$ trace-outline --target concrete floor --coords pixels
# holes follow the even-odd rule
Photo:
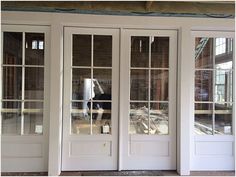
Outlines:
[[[74,171],[66,172],[62,172],[60,176],[179,176],[176,171],[163,171],[159,170],[159,171],[148,170],[148,171],[141,170],[139,171],[78,171],[72,172]],[[192,171],[190,175],[191,176],[235,176],[235,171]],[[49,174],[46,172],[12,172],[8,173],[1,173],[1,176],[46,176]]]

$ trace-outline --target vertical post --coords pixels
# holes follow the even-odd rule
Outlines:
[[[48,175],[52,176],[56,176],[60,174],[61,170],[61,165],[62,131],[62,101],[63,79],[63,26],[60,24],[53,21],[51,27],[51,62],[50,67],[51,65],[50,72],[50,117],[49,140],[49,158],[48,171]]]
[[[191,150],[190,145],[191,141],[190,140],[191,138],[193,118],[192,114],[194,106],[193,102],[194,88],[194,59],[192,53],[192,45],[189,44],[192,42],[191,32],[191,28],[189,26],[185,26],[179,30],[178,55],[178,93],[177,116],[177,170],[180,175],[190,175],[190,165],[191,161],[190,160]]]

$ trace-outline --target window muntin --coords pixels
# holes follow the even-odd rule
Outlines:
[[[168,119],[169,105],[169,37],[145,36],[131,36],[130,67],[130,111],[129,134],[142,134],[169,135],[169,123]]]
[[[112,35],[93,35],[73,34],[72,37],[72,79],[71,112],[71,134],[83,135],[106,134],[111,134],[111,130],[112,124],[111,120],[112,104]]]
[[[44,49],[41,49],[39,52],[32,48],[33,41],[40,39],[44,44],[44,33],[36,33],[14,32],[3,32],[3,52],[2,73],[2,106],[1,110],[2,124],[2,135],[26,135],[35,134],[39,135],[43,134],[43,123],[44,85]]]
[[[232,106],[234,101],[233,98],[233,59],[232,50],[233,38],[216,38],[196,37],[195,40],[195,128],[194,130],[196,135],[217,135],[215,134],[224,135],[232,135]],[[209,65],[209,61],[213,61],[211,65]],[[206,42],[199,42],[204,40]]]

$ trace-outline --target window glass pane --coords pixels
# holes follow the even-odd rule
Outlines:
[[[25,99],[36,99],[43,100],[44,98],[44,68],[30,67],[26,67],[25,70]]]
[[[168,133],[168,103],[150,103],[150,134],[167,135]]]
[[[75,100],[90,100],[93,96],[94,98],[95,94],[94,91],[92,94],[92,90],[91,73],[91,69],[79,69],[76,68],[72,69],[72,99]]]
[[[215,39],[216,43],[215,41],[216,45],[215,48],[215,52],[216,56],[222,54],[226,53],[226,38],[217,38]]]
[[[43,113],[24,113],[24,134],[43,134]]]
[[[2,87],[2,98],[5,99],[21,99],[22,89],[22,69],[19,67],[3,67],[3,78]]]
[[[232,102],[233,98],[232,90],[233,86],[233,71],[231,70],[216,70],[215,73],[215,94],[214,99],[215,97],[215,102]]]
[[[213,71],[208,71],[204,70],[206,71],[196,71],[195,74],[195,101],[213,101],[212,94],[213,96],[213,91],[212,87],[213,83]]]
[[[201,38],[196,38],[195,41],[195,67],[198,68],[213,68],[213,38],[208,38],[205,37]]]
[[[3,64],[10,64],[21,65],[22,63],[22,33],[18,32],[4,32],[3,35]]]
[[[2,108],[5,109],[14,110],[12,109],[17,110],[20,112],[21,110],[21,102],[19,101],[15,102],[17,101],[3,101],[2,104]]]
[[[112,70],[110,69],[94,69],[93,72],[93,91],[95,95],[93,98],[95,100],[111,100],[111,95],[112,77]]]
[[[168,101],[168,74],[169,74],[167,70],[152,70],[151,73],[151,83],[150,94],[150,98],[151,100]]]
[[[21,114],[19,113],[1,113],[2,119],[2,134],[6,135],[9,134],[14,134],[12,135],[20,134],[21,132]]]
[[[149,67],[149,37],[136,36],[132,36],[131,39],[131,67]]]
[[[215,114],[215,134],[219,134],[223,135],[221,134],[231,135],[232,133],[232,113],[228,113],[230,114]]]
[[[151,37],[151,67],[156,68],[168,68],[169,66],[169,37]]]
[[[107,67],[111,67],[112,65],[112,36],[96,35],[94,35],[94,48],[93,61],[93,65],[96,66]]]
[[[91,116],[90,106],[92,104],[89,102],[74,102],[72,103],[71,118],[71,133],[74,134],[90,134],[91,122],[90,124]]]
[[[195,134],[200,135],[212,135],[213,133],[213,128],[212,124],[213,126],[212,114],[195,114],[195,128],[194,130]]]
[[[130,77],[130,99],[133,100],[148,100],[148,85],[149,79],[148,70],[131,70]]]
[[[149,132],[148,127],[149,127],[148,108],[148,103],[132,103],[134,102],[130,103],[130,119],[129,134],[148,134]]]
[[[92,130],[93,134],[111,134],[111,102],[93,102],[93,121]]]
[[[73,39],[72,60],[73,66],[91,66],[91,35],[83,35],[73,34]]]
[[[43,45],[44,39],[44,34],[42,33],[26,33],[25,36],[25,64],[28,65],[44,65],[44,49]]]

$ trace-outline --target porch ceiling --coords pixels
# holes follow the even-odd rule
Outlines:
[[[158,1],[1,1],[1,11],[30,11],[47,12],[76,13],[89,14],[112,15],[131,15],[154,16],[178,16],[201,17],[229,18],[234,18],[235,14],[235,5],[234,1],[207,1],[203,2],[199,1],[195,2]]]

